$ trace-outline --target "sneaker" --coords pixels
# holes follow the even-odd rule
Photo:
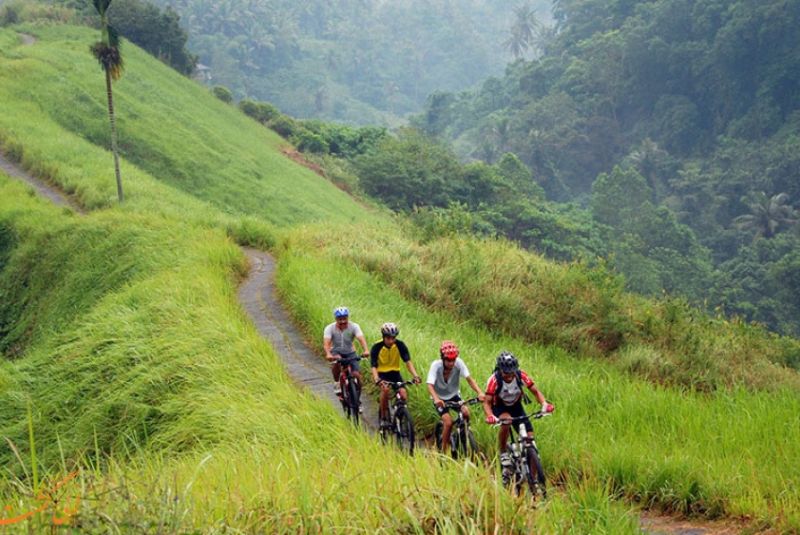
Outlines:
[[[359,404],[359,408],[358,410],[360,414],[363,414],[363,405],[360,401]]]
[[[342,395],[342,391],[339,383],[335,383],[334,386],[334,393],[337,397],[341,397]]]

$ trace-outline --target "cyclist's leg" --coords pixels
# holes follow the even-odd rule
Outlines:
[[[341,372],[341,366],[339,362],[334,362],[331,367],[331,369],[334,381],[338,383]]]
[[[442,426],[443,424],[442,433],[442,450],[445,454],[449,451],[450,447],[450,441],[451,433],[453,425],[453,420],[449,413],[449,411],[445,411],[441,416]]]

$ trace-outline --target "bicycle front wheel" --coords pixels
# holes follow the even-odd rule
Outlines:
[[[546,497],[546,482],[543,467],[537,451],[535,447],[531,446],[527,448],[526,454],[528,469],[526,475],[526,479],[530,490],[534,498],[541,494],[542,498]]]
[[[409,413],[404,406],[395,413],[395,423],[394,421],[396,438],[401,450],[406,451],[413,455],[415,444],[415,435],[413,422]]]
[[[357,425],[359,424],[360,394],[356,379],[350,379],[348,386],[348,414],[353,423]]]

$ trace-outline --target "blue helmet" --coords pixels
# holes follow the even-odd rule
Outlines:
[[[335,308],[333,312],[335,318],[348,317],[349,317],[349,311],[347,307],[340,306],[340,307]]]

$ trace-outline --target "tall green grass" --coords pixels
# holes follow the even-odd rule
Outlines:
[[[126,70],[114,89],[126,198],[148,210],[166,211],[175,203],[176,190],[211,204],[223,213],[255,216],[264,221],[282,226],[301,221],[324,220],[347,222],[366,220],[363,209],[342,191],[280,153],[282,138],[219,100],[199,84],[181,76],[128,42],[123,47]],[[97,37],[95,30],[77,27],[24,25],[0,30],[0,146],[36,175],[56,183],[89,208],[111,206],[114,201],[114,181],[110,166],[109,133],[103,74],[87,48]],[[36,44],[22,46],[17,30],[38,36]]]
[[[236,283],[244,268],[242,254],[220,230],[158,216],[147,218],[115,209],[77,217],[30,195],[27,187],[0,176],[0,226],[4,232],[0,295],[15,295],[0,305],[0,319],[19,348],[13,360],[0,363],[0,433],[8,447],[1,448],[0,503],[11,507],[5,514],[35,509],[39,493],[76,469],[83,474],[63,490],[65,496],[81,496],[80,511],[70,522],[84,530],[187,532],[235,529],[258,532],[298,532],[346,529],[388,532],[557,532],[560,526],[609,525],[634,534],[636,520],[625,507],[604,503],[600,517],[584,508],[597,506],[598,492],[575,490],[554,497],[552,509],[535,510],[498,487],[491,470],[481,466],[455,464],[432,453],[410,458],[353,429],[333,407],[297,389],[288,378],[277,355],[257,334],[236,303]],[[58,506],[52,503],[50,509],[8,529],[23,531],[47,529]]]
[[[587,479],[607,486],[612,496],[623,496],[632,501],[668,511],[708,516],[743,516],[790,531],[800,529],[800,469],[796,459],[800,458],[800,397],[795,389],[777,387],[769,390],[723,389],[708,393],[659,386],[627,375],[599,360],[579,359],[555,345],[532,345],[521,337],[510,338],[480,322],[463,320],[463,314],[429,311],[383,281],[383,276],[360,271],[356,258],[343,252],[324,230],[314,228],[296,232],[285,242],[278,277],[279,286],[297,319],[307,327],[309,339],[317,340],[333,306],[343,302],[351,308],[352,316],[373,339],[379,338],[379,325],[386,320],[399,322],[402,339],[408,343],[418,370],[427,370],[442,339],[455,339],[472,373],[484,384],[492,372],[495,356],[501,349],[511,349],[557,409],[555,415],[536,424],[544,463],[554,481],[563,481],[570,489]],[[411,406],[418,423],[429,432],[437,419],[425,392],[421,389],[411,392]],[[496,432],[476,422],[475,428],[481,447],[496,454]],[[405,262],[401,245],[393,250],[399,263]],[[415,284],[407,274],[402,285]],[[377,250],[389,250],[378,242]]]
[[[505,241],[455,237],[420,244],[379,228],[363,228],[356,243],[336,234],[322,233],[312,239],[316,247],[323,242],[335,261],[355,264],[401,291],[406,297],[453,316],[540,344],[553,344],[581,356],[600,358],[654,382],[684,386],[703,391],[740,386],[757,389],[790,388],[800,392],[800,376],[794,368],[800,360],[800,341],[767,333],[765,329],[734,321],[711,317],[675,299],[648,300],[623,291],[622,282],[600,267],[591,268],[582,264],[556,264]]]

